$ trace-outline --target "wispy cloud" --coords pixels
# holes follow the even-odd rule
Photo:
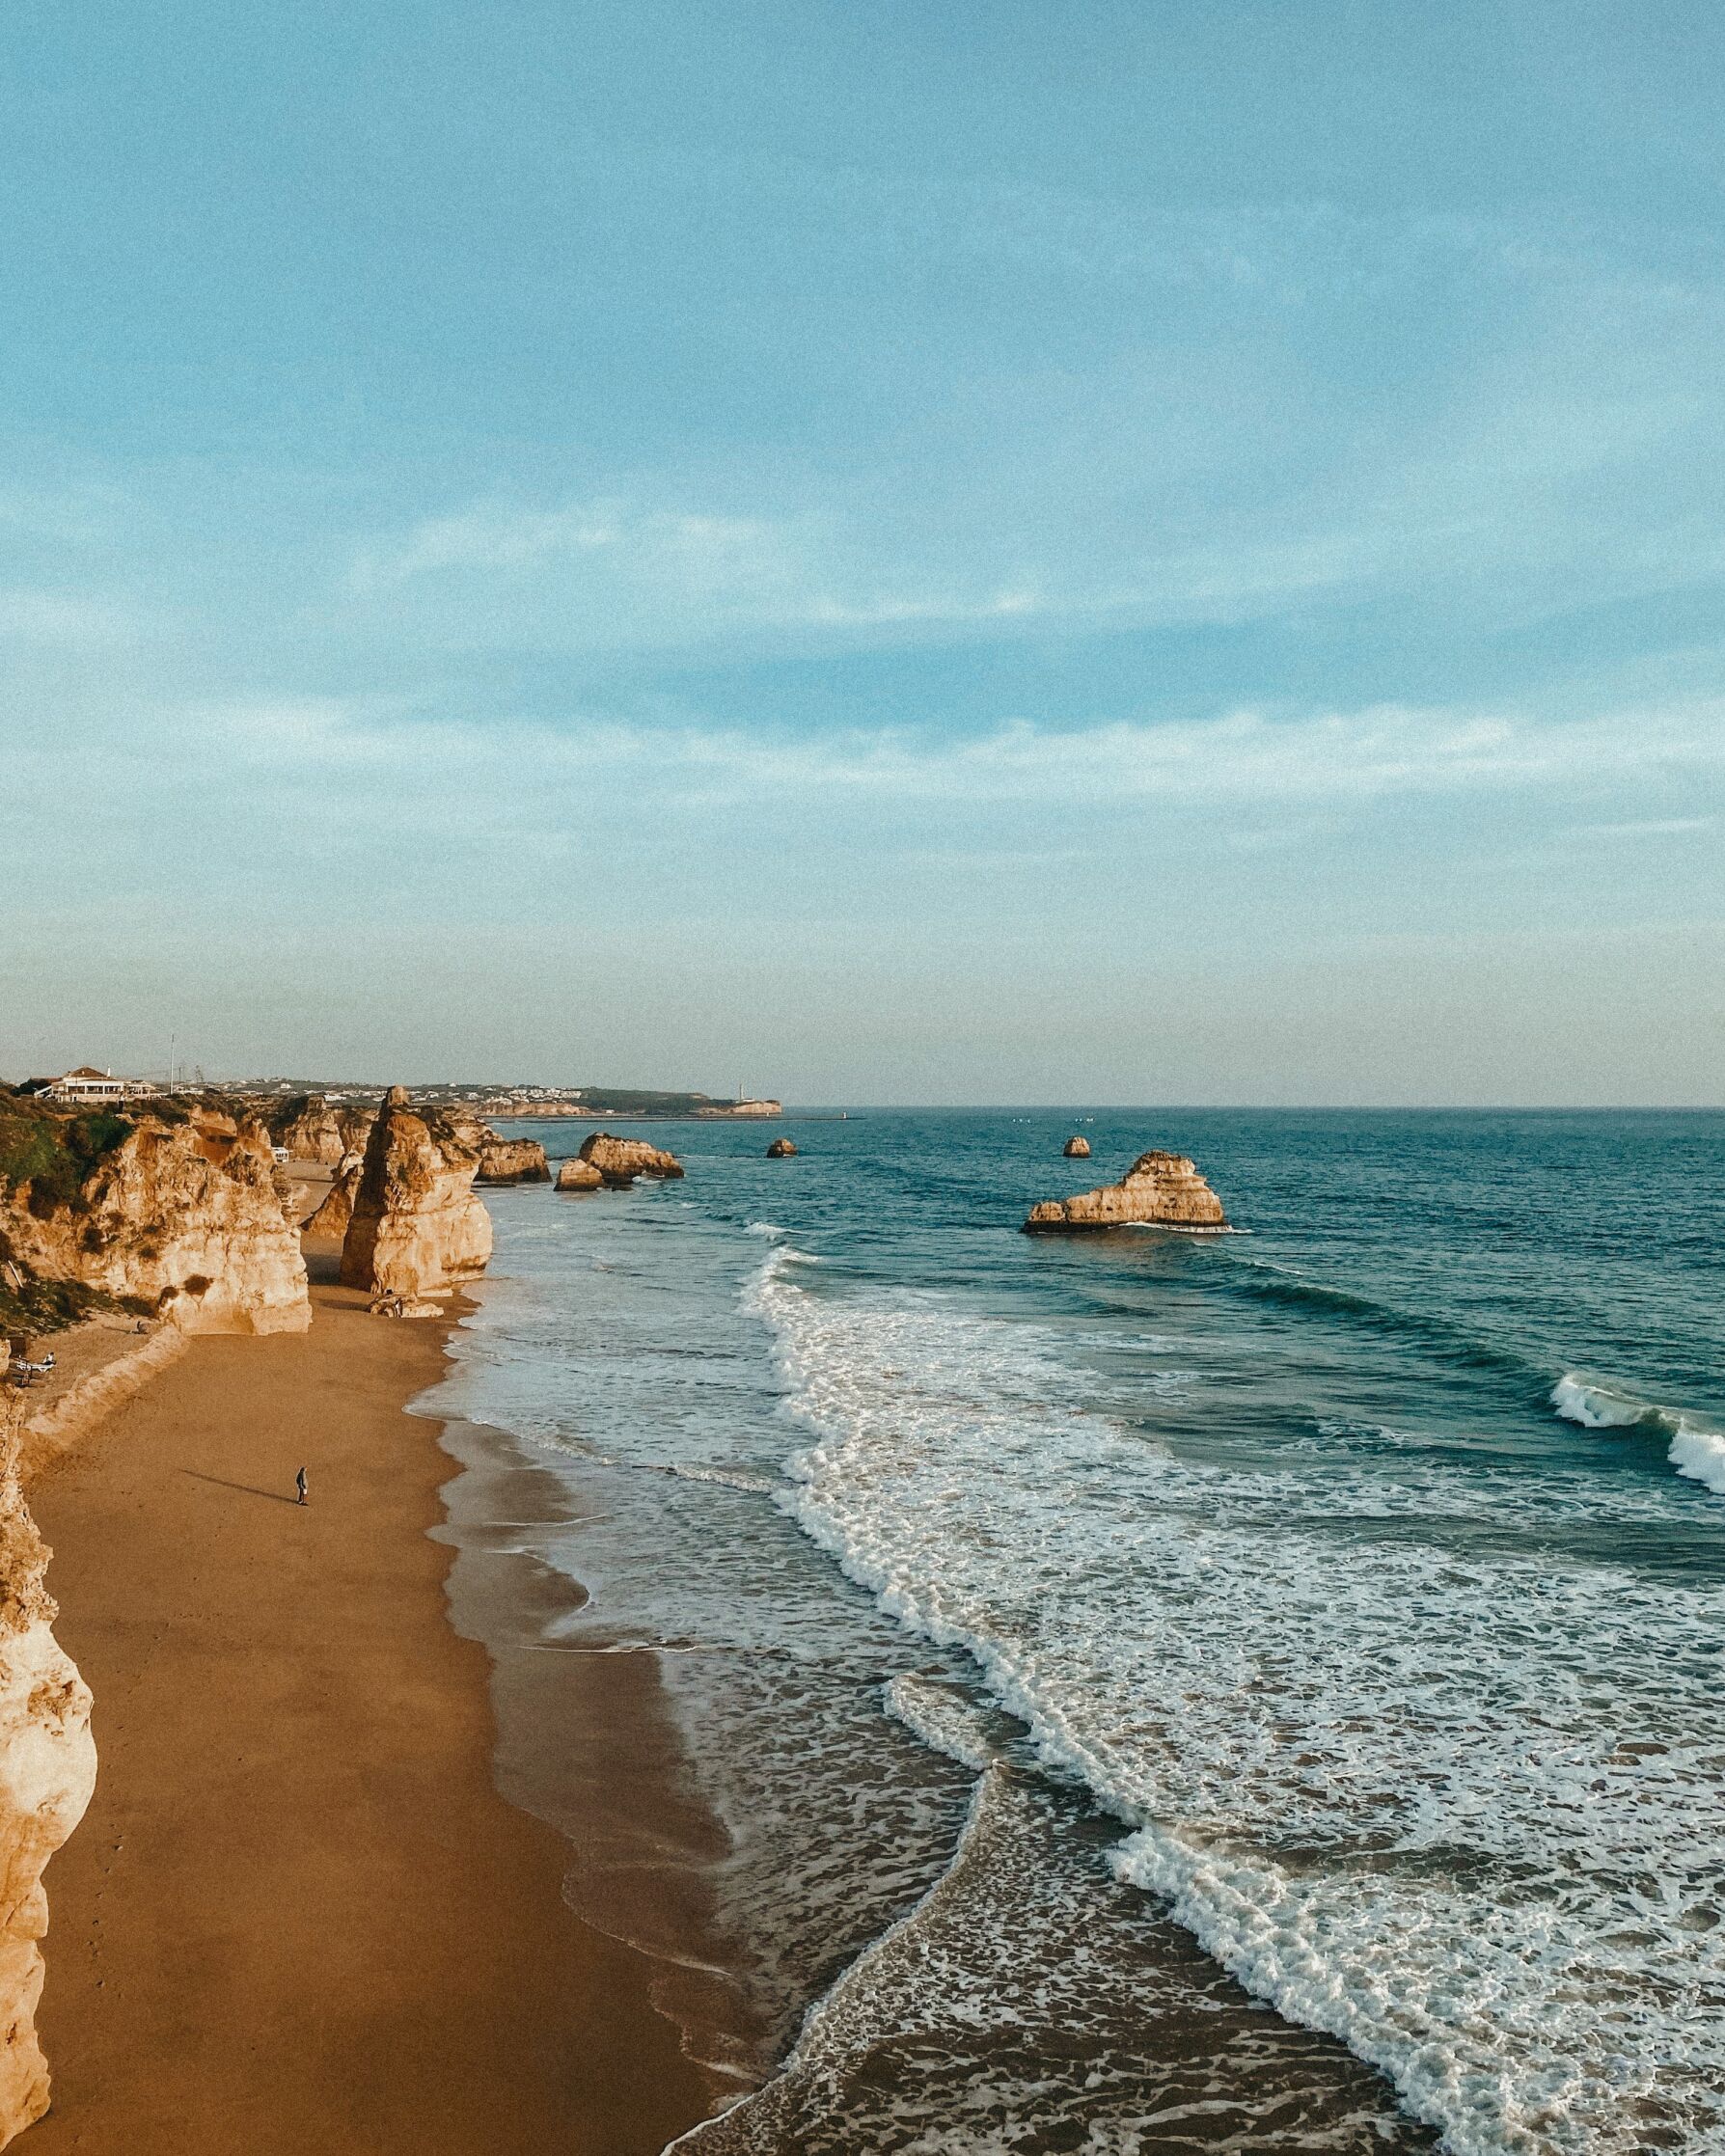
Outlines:
[[[139,625],[136,613],[110,600],[43,589],[0,589],[0,640],[47,644],[79,644],[107,641],[130,633]]]
[[[1602,788],[1717,785],[1725,778],[1725,702],[1706,701],[1568,720],[1378,706],[1355,712],[1283,716],[1244,709],[1202,720],[1054,728],[1023,721],[965,739],[890,727],[808,737],[693,724],[658,728],[589,714],[562,723],[504,718],[466,722],[421,716],[397,700],[281,699],[187,709],[163,728],[220,749],[224,774],[237,767],[313,789],[384,786],[398,799],[480,788],[493,797],[500,768],[517,775],[510,793],[564,812],[574,800],[610,811],[618,796],[709,802],[816,799],[975,805],[993,802],[1086,808],[1298,805],[1315,808],[1448,795],[1534,795],[1576,802]],[[1706,830],[1714,818],[1699,815],[1570,825],[1577,836],[1656,836]]]
[[[1688,835],[1714,830],[1717,820],[1714,816],[1705,816],[1594,823],[1574,827],[1572,835],[1581,839],[1614,841],[1629,841]]]

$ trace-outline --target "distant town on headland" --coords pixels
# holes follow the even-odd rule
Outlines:
[[[434,1105],[461,1105],[485,1118],[710,1118],[771,1119],[783,1113],[780,1101],[739,1094],[727,1099],[676,1090],[435,1081],[418,1084],[409,1079],[407,1088],[416,1100]],[[334,1105],[375,1105],[392,1081],[267,1077],[206,1078],[203,1071],[178,1068],[163,1078],[132,1077],[86,1065],[51,1078],[32,1078],[19,1090],[63,1102],[103,1105],[166,1094],[214,1092],[258,1100],[317,1095]]]

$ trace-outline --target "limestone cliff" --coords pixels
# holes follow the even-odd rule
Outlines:
[[[487,1131],[480,1145],[479,1165],[476,1180],[479,1184],[494,1186],[547,1182],[551,1181],[551,1172],[543,1145],[534,1140],[503,1138]]]
[[[91,1695],[49,1628],[56,1609],[42,1583],[49,1553],[23,1502],[17,1469],[23,1401],[0,1405],[0,2146],[41,2115],[49,2104],[48,2075],[33,2020],[44,1977],[40,1942],[47,1927],[47,1904],[41,1882],[43,1867],[81,1818],[95,1786],[96,1753],[90,1731]]]
[[[0,1156],[0,1253],[46,1280],[67,1282],[157,1314],[187,1329],[269,1332],[305,1329],[311,1318],[305,1269],[288,1215],[268,1133],[261,1121],[208,1105],[163,1103],[116,1115],[63,1114],[7,1102],[5,1153]]]
[[[286,1149],[291,1159],[335,1167],[350,1153],[362,1149],[375,1114],[372,1110],[331,1107],[324,1095],[313,1093],[292,1098],[271,1112],[268,1121],[273,1140]]]
[[[672,1154],[657,1149],[644,1141],[620,1138],[598,1132],[583,1142],[579,1158],[599,1171],[605,1183],[614,1187],[626,1187],[641,1174],[663,1178],[683,1178],[685,1170]]]
[[[404,1088],[392,1089],[369,1137],[342,1250],[341,1274],[343,1284],[371,1293],[415,1299],[443,1293],[482,1271],[492,1249],[491,1222],[473,1187],[480,1153],[468,1129],[435,1107],[414,1108]]]
[[[349,1225],[364,1163],[363,1153],[350,1153],[342,1160],[327,1194],[303,1225],[302,1234],[339,1242],[344,1239]]]
[[[1027,1233],[1072,1233],[1133,1225],[1157,1225],[1191,1228],[1217,1228],[1226,1225],[1223,1208],[1190,1158],[1154,1150],[1141,1155],[1120,1182],[1064,1200],[1035,1204],[1023,1226]]]

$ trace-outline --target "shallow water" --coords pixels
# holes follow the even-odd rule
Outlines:
[[[755,2093],[687,2143],[710,2151],[1411,2147],[1426,2120],[1458,2151],[1725,2150],[1725,1259],[1721,1239],[1722,1116],[895,1112],[789,1125],[801,1156],[768,1163],[759,1126],[676,1126],[686,1183],[586,1199],[496,1192],[497,1268],[437,1406],[512,1431],[582,1501],[548,1555],[592,1590],[567,1635],[654,1650],[691,1777],[724,1829],[704,1876],[712,1948],[727,1971],[689,2040]],[[1194,1154],[1243,1233],[1205,1239],[1142,1231],[1065,1242],[1016,1234],[1027,1204],[1113,1177],[1152,1143]],[[1092,1139],[1091,1161],[1058,1158],[1069,1129]]]

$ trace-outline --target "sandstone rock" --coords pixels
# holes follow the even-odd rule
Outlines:
[[[482,1271],[492,1249],[491,1222],[472,1187],[479,1159],[479,1149],[452,1118],[434,1108],[413,1109],[404,1089],[393,1087],[369,1137],[342,1250],[341,1275],[343,1285],[416,1300],[447,1291]]]
[[[479,1162],[476,1178],[478,1184],[494,1186],[550,1182],[551,1174],[543,1145],[534,1140],[504,1138],[486,1131],[479,1151]]]
[[[370,1315],[395,1319],[418,1319],[441,1317],[445,1314],[440,1303],[429,1300],[409,1300],[398,1295],[385,1295],[373,1300],[368,1309]]]
[[[1064,1158],[1072,1159],[1089,1158],[1091,1153],[1089,1141],[1082,1135],[1074,1135],[1067,1140],[1063,1149]]]
[[[55,1608],[42,1584],[49,1553],[23,1502],[17,1469],[23,1403],[0,1405],[0,2146],[44,2114],[49,2100],[48,2074],[33,2022],[44,1975],[40,1941],[47,1927],[47,1905],[41,1882],[42,1868],[78,1823],[95,1787],[96,1752],[90,1730],[91,1694],[50,1630]]]
[[[639,1174],[664,1178],[683,1178],[685,1170],[672,1155],[655,1148],[643,1141],[619,1138],[604,1133],[595,1133],[581,1145],[580,1159],[598,1169],[606,1185],[624,1187]]]
[[[556,1182],[557,1190],[583,1192],[598,1189],[603,1186],[604,1178],[597,1167],[579,1158],[568,1158],[561,1163]]]
[[[1226,1225],[1224,1210],[1190,1158],[1153,1150],[1140,1156],[1119,1184],[1106,1186],[1064,1201],[1050,1201],[1033,1206],[1023,1227],[1027,1233],[1069,1233],[1145,1224],[1191,1228],[1215,1228]]]
[[[364,1155],[356,1152],[343,1157],[326,1196],[303,1225],[302,1234],[322,1239],[343,1240],[350,1222],[364,1162]]]
[[[310,1094],[291,1098],[268,1117],[273,1139],[286,1149],[291,1159],[334,1167],[350,1152],[362,1149],[374,1114],[370,1111],[331,1107],[323,1094]]]
[[[780,1137],[774,1140],[766,1150],[766,1157],[770,1159],[783,1159],[795,1157],[798,1150],[794,1143],[786,1137]]]
[[[0,1189],[0,1233],[11,1256],[47,1279],[79,1283],[121,1298],[144,1299],[183,1329],[269,1332],[304,1329],[312,1321],[306,1275],[296,1235],[284,1211],[269,1133],[262,1121],[200,1104],[190,1108],[134,1109],[106,1121],[107,1148],[85,1157],[70,1143],[90,1118],[57,1119],[67,1148],[56,1169]],[[44,1126],[42,1143],[53,1141],[56,1132]]]

